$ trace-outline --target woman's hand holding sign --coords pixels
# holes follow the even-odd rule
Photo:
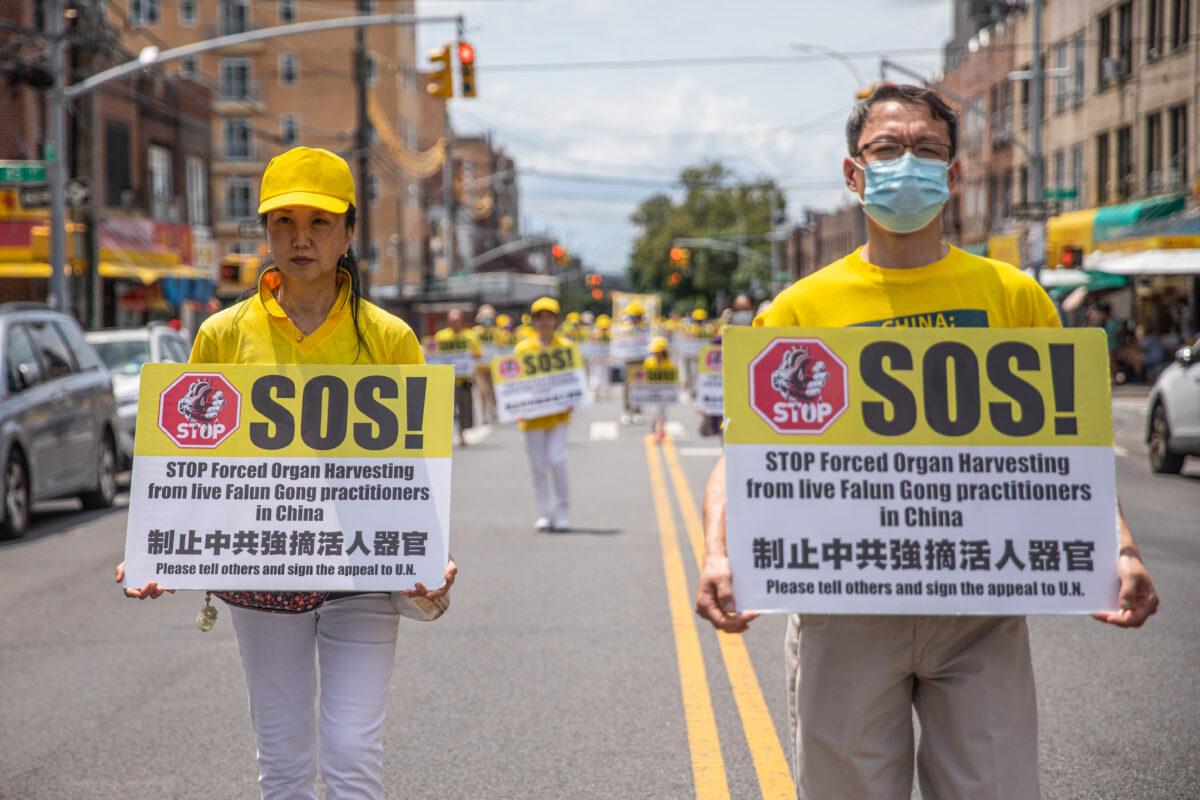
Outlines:
[[[431,600],[446,596],[455,581],[458,569],[454,559],[450,556],[444,574],[444,582],[439,588],[432,590],[427,589],[421,582],[416,583],[414,590],[402,591],[405,596],[412,597],[420,596]]]
[[[155,581],[150,581],[140,589],[128,587],[124,588],[124,593],[126,597],[139,599],[156,599],[164,593],[174,593],[174,590],[167,589],[160,587]],[[117,565],[115,572],[115,582],[122,584],[125,578],[125,563],[122,562]]]
[[[1129,628],[1139,627],[1158,610],[1159,598],[1123,515],[1119,512],[1120,528],[1119,538],[1120,548],[1117,569],[1120,586],[1118,611],[1101,611],[1093,615],[1095,619],[1120,627]]]

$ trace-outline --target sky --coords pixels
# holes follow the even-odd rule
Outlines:
[[[418,14],[464,14],[467,38],[475,45],[478,98],[451,101],[452,124],[459,134],[487,133],[516,159],[524,233],[549,233],[582,258],[587,269],[610,273],[625,272],[637,231],[628,218],[639,202],[660,191],[679,196],[675,179],[683,167],[719,159],[744,179],[773,178],[787,189],[789,219],[800,221],[806,208],[829,209],[850,200],[841,180],[845,121],[860,81],[877,82],[881,55],[927,75],[940,68],[940,49],[952,32],[952,0],[434,0],[417,0]],[[568,69],[557,64],[749,56],[750,62],[637,68]],[[452,39],[450,26],[432,25],[419,29],[419,53]],[[821,52],[831,49],[849,54],[852,66]],[[761,63],[753,57],[795,57],[792,61]]]

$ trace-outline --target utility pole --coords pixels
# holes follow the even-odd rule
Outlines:
[[[1044,81],[1042,49],[1042,10],[1043,0],[1033,0],[1031,9],[1032,43],[1032,54],[1029,79],[1030,83],[1029,154],[1032,202],[1042,209],[1044,202],[1044,179],[1042,149],[1043,103]],[[1033,227],[1027,234],[1031,244],[1030,252],[1032,260],[1033,277],[1040,283],[1040,274],[1045,255],[1045,212],[1036,214],[1031,223]],[[1031,237],[1032,229],[1037,229],[1040,235]]]
[[[354,70],[357,99],[356,151],[358,172],[357,221],[361,254],[365,268],[360,270],[365,290],[370,287],[372,270],[371,225],[371,181],[369,159],[370,135],[370,124],[368,112],[368,96],[369,64],[365,38],[365,26],[355,28]],[[360,14],[368,13],[363,0],[359,0],[358,9]]]
[[[446,98],[443,108],[444,118],[444,133],[446,144],[442,179],[444,220],[443,233],[444,243],[443,250],[447,263],[447,271],[450,276],[457,272],[456,265],[457,244],[456,239],[455,210],[456,202],[454,182],[454,138],[449,111],[449,98]],[[456,21],[456,43],[464,37],[464,24],[461,15]]]
[[[71,312],[71,284],[66,261],[66,232],[65,193],[68,176],[65,118],[66,111],[64,53],[66,44],[62,0],[45,0],[45,25],[49,48],[49,70],[53,78],[50,102],[47,109],[47,137],[43,154],[45,160],[52,207],[60,212],[52,216],[50,234],[50,256],[52,269],[50,306],[66,314]]]

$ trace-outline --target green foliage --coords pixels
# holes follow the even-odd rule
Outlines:
[[[698,306],[713,308],[716,298],[726,300],[738,291],[762,295],[770,284],[771,243],[765,237],[771,229],[771,205],[774,198],[776,218],[783,219],[786,199],[773,180],[743,181],[717,161],[683,169],[678,180],[684,195],[679,202],[667,194],[656,194],[643,201],[630,217],[640,230],[630,257],[629,275],[635,290],[661,292],[664,309],[688,313]],[[687,268],[673,264],[669,255],[675,241],[682,238],[702,238],[741,243],[763,257],[757,258],[715,248],[692,247]],[[677,270],[683,278],[676,286],[670,285],[670,275]]]

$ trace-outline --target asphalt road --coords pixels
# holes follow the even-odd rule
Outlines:
[[[388,784],[393,798],[607,798],[689,798],[697,784],[726,780],[731,798],[771,796],[787,787],[782,617],[761,619],[744,638],[722,642],[689,614],[696,576],[693,542],[696,500],[717,452],[711,440],[699,440],[689,410],[677,408],[675,456],[644,447],[644,429],[616,426],[615,404],[584,409],[572,424],[569,449],[575,533],[535,534],[525,460],[517,430],[497,427],[454,459],[453,550],[462,570],[450,614],[433,625],[403,621],[386,736]],[[0,546],[0,798],[255,798],[254,748],[232,628],[224,612],[214,632],[202,635],[193,626],[201,595],[187,592],[158,601],[125,601],[110,578],[123,546],[125,512],[82,513],[67,501],[44,508],[26,538]],[[1045,798],[1179,800],[1200,796],[1200,461],[1183,478],[1150,476],[1141,439],[1142,401],[1136,392],[1114,400],[1122,501],[1164,601],[1160,613],[1141,631],[1121,631],[1081,618],[1036,618],[1032,624],[1040,708],[1043,793]],[[685,718],[711,734],[689,744]]]

